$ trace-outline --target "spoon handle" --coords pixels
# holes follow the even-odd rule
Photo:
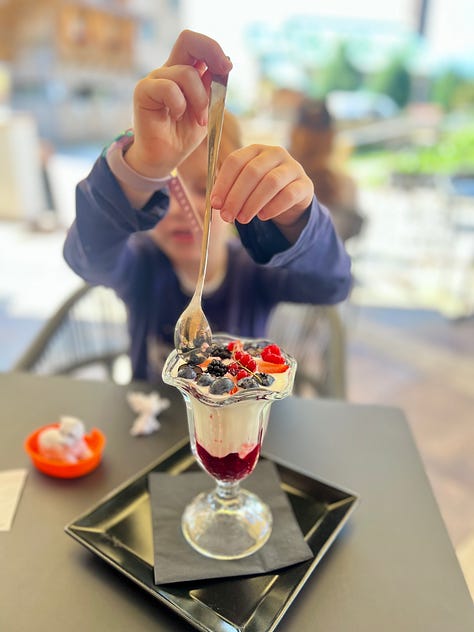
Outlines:
[[[212,215],[212,209],[210,199],[212,189],[215,179],[216,169],[224,116],[226,92],[228,75],[214,75],[211,82],[208,124],[208,157],[206,190],[205,211],[204,215],[200,265],[195,295],[201,297],[204,283],[207,265],[210,231]]]

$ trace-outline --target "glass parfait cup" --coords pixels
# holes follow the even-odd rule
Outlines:
[[[163,370],[163,381],[178,388],[185,400],[191,448],[198,463],[205,472],[213,478],[216,484],[212,491],[204,491],[194,498],[184,511],[181,523],[183,534],[190,545],[201,554],[211,558],[226,560],[243,558],[259,550],[270,537],[272,528],[272,515],[269,507],[256,495],[240,487],[240,483],[253,471],[258,461],[272,402],[287,397],[292,391],[297,362],[285,353],[285,359],[288,369],[285,373],[278,374],[272,386],[244,389],[240,389],[233,394],[213,395],[203,391],[194,381],[176,375],[178,369],[183,363],[183,356],[176,351],[171,351]],[[261,348],[272,343],[262,339],[239,339],[243,344]],[[221,334],[213,337],[213,343],[224,346],[236,339],[228,335]]]

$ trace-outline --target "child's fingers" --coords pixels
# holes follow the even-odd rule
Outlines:
[[[301,212],[307,209],[313,197],[309,192],[308,185],[302,179],[298,179],[291,182],[277,193],[258,213],[258,218],[264,221],[278,218],[280,224],[284,225],[286,224],[290,225],[300,216]]]
[[[269,219],[290,209],[300,202],[301,196],[307,200],[312,198],[312,185],[300,165],[289,156],[288,152],[282,148],[254,145],[233,153],[224,163],[217,179],[212,198],[213,205],[221,210],[222,217],[226,220],[247,223],[257,215],[263,219]]]
[[[214,40],[204,35],[188,30],[184,30],[178,37],[175,43],[165,66],[172,66],[178,64],[193,65],[197,62],[204,62],[211,73],[222,74],[228,74],[232,68],[232,64],[218,43]]]
[[[161,68],[151,73],[137,85],[136,97],[140,107],[147,109],[159,109],[163,107],[168,108],[170,117],[174,120],[180,120],[187,110],[193,113],[199,124],[204,125],[207,120],[208,96],[208,88],[197,70],[190,66],[181,65],[170,68]]]
[[[248,195],[250,190],[256,186],[258,180],[258,176],[250,174],[251,168],[248,169],[248,179],[236,186],[242,171],[258,157],[261,151],[261,146],[257,145],[250,145],[232,152],[224,161],[219,170],[211,197],[211,202],[214,207],[221,210],[226,210],[228,215],[231,210],[231,204],[235,208],[240,208],[244,200]]]

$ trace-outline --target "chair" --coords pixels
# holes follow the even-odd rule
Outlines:
[[[306,304],[280,303],[273,312],[270,318],[267,337],[278,344],[297,359],[298,365],[295,380],[294,395],[310,397],[328,397],[344,399],[346,395],[346,350],[345,329],[338,306],[318,306]]]
[[[43,374],[57,374],[104,379],[112,379],[116,381],[127,381],[117,377],[118,363],[127,356],[129,342],[126,324],[127,316],[125,306],[111,289],[84,284],[66,300],[46,323],[27,350],[14,366],[13,370],[30,371]]]
[[[113,380],[120,383],[129,382],[131,375],[130,364],[128,358],[129,339],[126,324],[127,316],[125,306],[111,289],[84,284],[72,294],[48,321],[24,354],[15,365],[14,369],[46,374],[57,374]],[[287,303],[279,303],[270,316],[267,337],[277,343],[298,360],[298,367],[295,380],[294,394],[302,396],[344,398],[346,393],[345,330],[337,307]]]

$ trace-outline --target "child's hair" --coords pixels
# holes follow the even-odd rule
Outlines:
[[[309,130],[325,130],[333,128],[333,119],[327,107],[325,100],[305,98],[300,104],[296,116],[296,125],[303,127]]]
[[[296,113],[295,121],[290,133],[290,153],[308,170],[310,166],[327,164],[334,147],[335,135],[333,120],[327,108],[325,101],[307,98],[302,101]]]

